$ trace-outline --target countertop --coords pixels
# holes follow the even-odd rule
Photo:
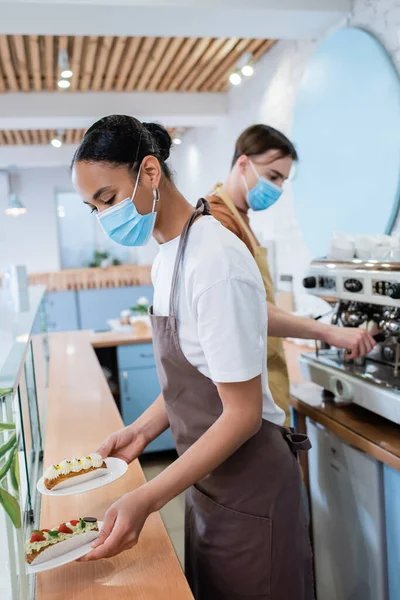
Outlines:
[[[108,434],[122,427],[122,421],[95,354],[89,332],[56,333],[49,336],[50,355],[49,372],[49,383],[44,466],[71,456],[84,455],[95,450]],[[109,600],[113,597],[123,600],[188,600],[193,598],[160,516],[156,512],[147,520],[137,547],[112,559],[86,564],[74,563],[55,570],[39,574],[37,581],[37,600]],[[80,516],[94,516],[100,519],[115,499],[143,484],[145,480],[139,461],[130,464],[127,475],[112,484],[85,494],[54,498],[43,496],[41,514],[41,527],[51,527]]]
[[[400,426],[382,417],[355,404],[344,406],[336,405],[332,400],[332,396],[321,387],[309,382],[297,384],[291,387],[291,405],[301,414],[324,426],[340,437],[346,442],[391,467],[400,471]]]
[[[145,324],[140,323],[133,326],[129,332],[110,331],[95,333],[90,333],[90,342],[94,348],[116,347],[121,345],[125,345],[145,343],[152,343],[152,336],[151,329]]]

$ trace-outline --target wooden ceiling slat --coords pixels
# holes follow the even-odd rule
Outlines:
[[[171,38],[165,37],[161,38],[157,38],[150,54],[149,59],[140,77],[136,86],[136,91],[147,91],[149,82],[153,75],[157,69],[164,56]]]
[[[74,144],[78,144],[80,142],[81,138],[81,133],[79,129],[75,129],[73,133],[73,142]]]
[[[250,40],[246,39],[241,39],[232,50],[219,65],[209,79],[200,86],[199,91],[215,91],[221,81],[229,77],[229,72],[233,70],[238,60],[246,51],[249,46]]]
[[[170,38],[165,37],[161,38],[157,38],[145,69],[143,71],[136,86],[136,91],[145,91],[151,78],[158,67],[164,55],[170,40]]]
[[[4,136],[3,131],[0,130],[0,145],[4,146],[5,145],[6,145],[5,137]]]
[[[21,130],[21,133],[20,131],[23,141],[24,145],[30,145],[31,142],[29,134],[29,130]]]
[[[6,145],[14,145],[14,139],[11,130],[3,130],[4,138],[5,136],[5,141]]]
[[[164,77],[158,87],[158,91],[162,92],[167,91],[171,82],[187,58],[190,54],[193,48],[197,41],[197,39],[193,38],[186,38],[179,51],[176,55]]]
[[[139,51],[133,63],[133,67],[129,75],[126,83],[124,87],[124,91],[133,91],[136,87],[137,82],[140,77],[145,66],[147,61],[149,61],[150,54],[156,39],[155,37],[145,37]]]
[[[112,36],[106,36],[100,41],[100,46],[96,54],[96,60],[94,70],[94,76],[93,81],[91,87],[91,91],[100,91],[102,88],[103,81],[109,60],[110,54],[114,39]]]
[[[46,130],[40,130],[39,132],[41,144],[45,145],[49,143],[50,141],[49,137],[50,139],[49,132]]]
[[[6,91],[5,75],[4,74],[1,67],[1,63],[0,65],[0,93],[5,93]]]
[[[89,36],[86,47],[86,51],[84,57],[82,57],[83,63],[83,71],[79,89],[82,92],[86,92],[89,90],[91,81],[93,76],[94,68],[96,57],[97,48],[99,40],[99,36]]]
[[[143,38],[135,37],[128,39],[124,53],[121,59],[120,66],[118,72],[117,79],[115,85],[115,90],[119,92],[123,91],[129,74],[133,68],[133,64],[136,58]]]
[[[74,143],[73,142],[73,130],[69,129],[66,131],[65,142],[65,143],[70,144]]]
[[[31,134],[32,140],[34,145],[40,145],[40,138],[39,131],[37,130],[31,130]]]
[[[29,56],[30,60],[31,74],[33,81],[33,87],[34,91],[38,92],[42,91],[40,64],[39,35],[30,35],[28,38]]]
[[[116,76],[119,69],[121,65],[122,59],[122,55],[127,45],[127,36],[116,37],[112,50],[103,86],[103,91],[110,91],[113,87]]]
[[[20,130],[15,130],[14,133],[14,138],[16,145],[20,146],[23,145],[24,145],[24,140]]]
[[[18,85],[17,80],[12,61],[11,56],[8,38],[4,35],[0,35],[0,58],[6,78],[7,82],[7,88],[13,92],[17,92],[21,90]]]
[[[185,62],[178,71],[176,75],[168,87],[168,92],[177,91],[179,87],[186,77],[191,71],[206,51],[211,42],[211,38],[200,38],[196,43],[192,51],[188,56]]]
[[[84,37],[82,36],[75,36],[73,39],[72,52],[70,61],[70,65],[73,75],[71,81],[70,92],[76,92],[79,88],[81,70],[81,66],[83,66],[83,60],[82,53],[83,49]]]
[[[221,62],[234,47],[238,40],[237,38],[230,38],[226,39],[214,40],[212,47],[213,51],[207,64],[202,65],[201,69],[195,68],[181,87],[182,90],[187,91],[196,91],[207,79],[211,75]],[[219,44],[215,44],[216,41]]]
[[[175,38],[170,38],[169,44],[154,73],[152,77],[147,86],[147,91],[152,92],[156,91],[159,84],[162,78],[171,64],[174,58],[182,44],[185,38],[179,37]]]
[[[24,37],[21,35],[13,35],[13,43],[15,51],[16,61],[16,69],[19,76],[20,83],[20,87],[22,91],[28,93],[30,90],[30,86],[28,68],[27,57],[26,55]]]
[[[53,36],[47,35],[44,38],[44,59],[45,73],[46,91],[54,91],[54,53]]]
[[[270,50],[272,46],[276,43],[276,40],[266,40],[264,41],[263,41],[259,48],[253,53],[253,57],[254,61],[256,61],[260,59],[266,52]]]

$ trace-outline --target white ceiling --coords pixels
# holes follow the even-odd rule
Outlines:
[[[242,37],[266,39],[308,39],[317,37],[345,17],[351,9],[351,0],[165,0],[0,0],[1,13],[0,33],[11,34],[98,35],[213,37]]]
[[[158,121],[169,127],[201,127],[215,125],[220,118],[226,114],[227,102],[227,95],[222,93],[155,93],[139,92],[127,93],[115,92],[61,93],[9,93],[0,95],[0,129],[48,129],[87,128],[96,120],[108,114],[122,114],[131,115],[143,121]]]

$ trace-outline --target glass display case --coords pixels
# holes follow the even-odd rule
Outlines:
[[[40,497],[36,490],[36,485],[42,471],[43,445],[42,434],[46,403],[47,373],[48,358],[43,299],[46,288],[39,286],[30,288],[27,292],[28,301],[23,312],[17,312],[4,293],[0,295],[0,599],[5,600],[29,600],[35,596],[35,578],[27,574],[25,555],[25,543],[32,530],[38,527],[40,515]],[[39,382],[36,360],[40,366]]]

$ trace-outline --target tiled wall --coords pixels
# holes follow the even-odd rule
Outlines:
[[[177,174],[178,183],[184,194],[193,201],[198,197],[205,194],[216,181],[224,178],[228,172],[235,139],[242,130],[251,123],[262,121],[272,125],[290,135],[294,105],[299,84],[311,53],[315,50],[317,42],[298,41],[277,43],[257,67],[256,75],[239,87],[231,90],[229,96],[229,115],[215,130],[193,130],[185,138],[185,142],[173,155],[172,161]],[[314,312],[321,310],[321,302],[303,293],[301,282],[304,271],[312,258],[296,219],[292,193],[289,187],[279,202],[265,213],[254,215],[253,226],[259,236],[265,239],[272,239],[276,242],[277,272],[294,274],[297,305],[298,310]],[[343,25],[359,26],[373,32],[386,47],[400,71],[400,6],[398,0],[356,0],[352,14]],[[396,226],[400,231],[400,218]]]

